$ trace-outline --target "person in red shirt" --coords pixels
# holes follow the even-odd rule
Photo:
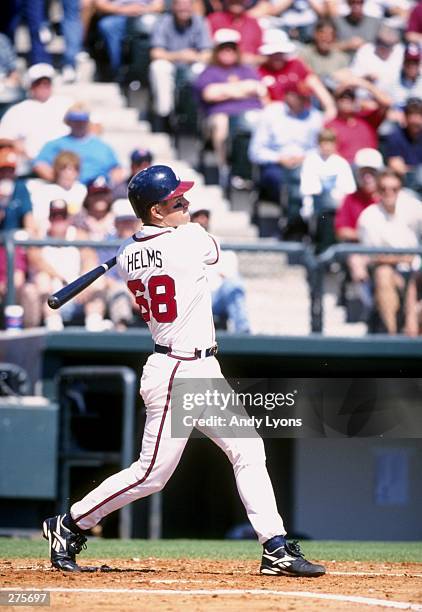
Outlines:
[[[406,29],[406,40],[409,42],[414,42],[418,44],[422,44],[422,1],[419,1],[413,8],[409,16],[409,17]]]
[[[260,62],[259,48],[262,44],[263,40],[262,30],[257,20],[247,14],[247,7],[243,0],[224,0],[223,5],[225,10],[215,12],[208,15],[208,21],[212,36],[218,30],[226,28],[238,31],[241,37],[239,44],[243,63],[256,64]]]
[[[265,57],[265,61],[258,69],[263,82],[267,88],[268,95],[271,101],[284,101],[285,94],[289,87],[299,84],[311,93],[310,94],[316,96],[325,112],[325,119],[330,120],[336,116],[336,108],[332,97],[317,75],[300,59],[291,55],[295,50],[295,45],[289,38],[286,33],[280,30],[267,30],[264,34],[264,44],[259,49],[260,53]]]
[[[353,76],[349,73],[348,82],[339,86],[334,93],[337,107],[337,116],[325,125],[336,133],[338,153],[352,164],[356,154],[362,148],[378,149],[378,135],[377,130],[383,121],[390,104],[390,98],[368,80]],[[364,89],[369,92],[372,98],[358,103],[356,97],[356,88]]]
[[[358,242],[357,222],[361,212],[371,204],[378,202],[379,196],[377,189],[377,179],[378,173],[383,167],[383,158],[378,150],[363,147],[356,155],[353,161],[358,189],[353,193],[346,196],[341,205],[337,210],[335,218],[335,233],[338,241],[353,242]],[[348,266],[352,280],[359,283],[367,280],[367,265],[368,259],[366,255],[353,254],[348,257]]]

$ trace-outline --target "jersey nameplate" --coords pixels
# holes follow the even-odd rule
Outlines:
[[[141,269],[151,267],[162,268],[162,256],[161,251],[148,248],[144,248],[142,249],[126,255],[126,268],[128,273]]]

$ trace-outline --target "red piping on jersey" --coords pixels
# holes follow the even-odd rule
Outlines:
[[[133,488],[137,487],[144,482],[150,474],[154,466],[156,459],[163,429],[170,402],[173,383],[175,375],[180,364],[179,360],[173,369],[169,380],[166,401],[158,432],[153,455],[149,465],[145,473],[141,479],[121,490],[115,493],[98,504],[74,520],[77,523],[98,509],[105,504]]]
[[[138,242],[145,241],[152,239],[159,236],[163,235],[167,233],[171,233],[170,230],[166,230],[166,231],[158,233],[153,235],[140,238],[137,238],[135,233],[132,237],[133,240]]]
[[[217,256],[214,262],[212,262],[209,264],[207,265],[214,265],[218,262],[219,258],[219,249],[216,240],[212,237],[214,236],[209,235],[209,236],[213,241],[216,249],[217,255]]]

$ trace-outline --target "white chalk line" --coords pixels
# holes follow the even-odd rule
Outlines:
[[[422,573],[402,572],[392,572],[388,571],[384,572],[350,571],[335,571],[327,570],[326,575],[345,576],[362,576],[387,577],[385,578],[397,577],[422,578]],[[161,582],[170,584],[178,582],[215,582],[204,579],[197,580],[193,579],[161,579],[152,580],[152,582]],[[56,570],[51,566],[47,568],[43,566],[41,567],[16,566],[14,570],[39,571],[55,572]],[[219,574],[220,577],[226,576],[228,575],[224,573]],[[238,572],[240,573],[235,576],[243,576],[246,574]],[[122,572],[124,573],[124,568],[122,568]]]
[[[297,591],[286,591],[266,589],[191,589],[185,590],[181,589],[173,590],[168,589],[112,588],[64,588],[60,587],[30,588],[15,587],[9,586],[8,588],[0,587],[0,591],[5,591],[65,593],[77,593],[134,594],[149,595],[172,596],[212,596],[217,595],[226,596],[245,595],[272,596],[328,600],[362,604],[370,606],[377,606],[405,610],[412,610],[415,612],[422,612],[422,605],[399,601],[389,601],[381,599],[371,598],[360,596],[354,596]]]
[[[336,575],[337,576],[357,576],[380,577],[387,577],[385,578],[396,577],[422,578],[422,574],[404,573],[398,573],[366,572],[358,572],[336,571],[327,571],[326,576]],[[214,583],[214,580],[200,579],[148,579],[150,582],[171,584],[180,582],[183,583]],[[221,577],[226,576],[227,579],[235,579],[242,575],[237,573],[234,577],[225,575],[221,575]]]
[[[327,575],[349,576],[382,576],[387,578],[392,577],[411,577],[422,578],[422,574],[416,573],[401,572],[403,573],[385,571],[387,572],[366,572],[362,571],[362,572],[357,571],[353,572],[347,571],[333,571],[329,570],[331,571],[327,571]]]

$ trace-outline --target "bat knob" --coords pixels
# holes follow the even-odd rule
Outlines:
[[[53,295],[48,297],[48,304],[51,309],[58,309],[60,306],[60,300],[55,296]]]

